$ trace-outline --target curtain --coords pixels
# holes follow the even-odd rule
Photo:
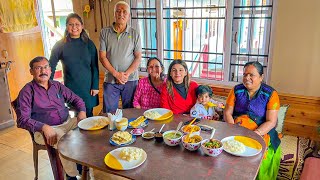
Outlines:
[[[35,7],[34,0],[1,0],[0,3],[0,31],[4,33],[8,33],[22,31],[30,29],[37,26],[38,25],[35,13]]]

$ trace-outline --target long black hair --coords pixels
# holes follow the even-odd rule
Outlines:
[[[66,22],[66,27],[64,35],[64,42],[68,42],[71,41],[71,38],[69,34],[67,29],[69,22],[71,18],[76,18],[81,24],[83,26],[83,22],[81,18],[78,14],[74,13],[70,13],[67,17]],[[81,33],[80,36],[81,40],[86,43],[88,42],[89,38],[88,34],[86,32],[83,28]]]
[[[184,78],[183,81],[184,86],[185,86],[186,91],[187,93],[190,85],[190,80],[188,68],[186,63],[182,60],[173,60],[169,66],[167,77],[167,82],[166,80],[167,88],[168,92],[171,97],[174,97],[173,88],[173,83],[174,83],[172,78],[170,74],[173,66],[176,64],[179,64],[183,66],[187,74]]]

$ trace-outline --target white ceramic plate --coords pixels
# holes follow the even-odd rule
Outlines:
[[[109,118],[104,116],[94,116],[92,117],[86,118],[82,120],[78,123],[78,127],[81,129],[86,130],[96,130],[101,129],[108,125],[109,123]]]
[[[147,158],[147,156],[146,152],[142,149],[142,155],[140,159],[130,161],[122,160],[120,157],[120,153],[123,148],[127,148],[126,147],[122,147],[113,150],[106,155],[104,159],[105,164],[109,167],[116,170],[128,170],[133,169],[140,166],[140,165],[144,163]],[[136,147],[129,147],[132,148],[138,148]]]
[[[160,121],[168,119],[173,116],[173,112],[171,110],[163,108],[153,108],[155,109],[150,109],[144,112],[144,116],[149,119],[151,120],[155,120]],[[161,116],[156,118],[151,117],[147,114],[150,112],[153,112],[154,111],[158,112]]]
[[[260,153],[262,149],[262,145],[257,141],[251,138],[243,136],[230,136],[221,140],[222,143],[227,142],[225,141],[231,140],[233,139],[238,141],[244,144],[245,146],[245,151],[242,153],[237,153],[229,151],[225,149],[223,150],[226,151],[228,153],[233,154],[231,155],[246,157],[254,156]]]

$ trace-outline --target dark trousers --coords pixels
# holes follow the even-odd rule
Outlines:
[[[103,86],[104,90],[103,95],[103,111],[104,113],[109,112],[114,112],[118,108],[119,102],[120,97],[121,97],[122,103],[122,107],[123,109],[127,108],[131,108],[133,107],[132,103],[136,87],[138,83],[138,79],[137,81],[129,81],[125,84],[113,84],[105,82],[104,82]]]
[[[87,108],[86,106],[86,116],[88,117],[92,117],[93,115],[93,108]]]

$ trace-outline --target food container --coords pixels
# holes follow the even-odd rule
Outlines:
[[[146,139],[150,139],[154,138],[155,134],[156,133],[152,132],[148,131],[150,132],[144,132],[142,135],[143,138]]]
[[[115,122],[116,128],[121,131],[123,131],[127,129],[128,125],[128,119],[126,118],[120,118],[122,119],[117,119]]]
[[[181,141],[181,139],[183,135],[183,133],[179,131],[178,130],[175,136],[176,137],[173,137],[176,131],[177,130],[170,130],[168,131],[167,131],[163,133],[163,137],[165,144],[166,144],[170,146],[174,146],[178,145]]]
[[[136,128],[130,131],[132,132],[129,132],[133,135],[134,135],[138,136],[143,134],[144,133],[144,129],[140,128]]]
[[[158,132],[159,133],[155,133],[154,135],[156,142],[163,142],[163,137],[162,133]]]
[[[218,156],[223,150],[223,145],[221,141],[216,139],[205,139],[207,140],[203,140],[201,144],[201,149],[206,155],[214,157]],[[219,146],[213,147],[207,147],[206,144],[210,141],[215,143]]]
[[[181,130],[184,134],[189,134],[192,128],[194,128],[193,133],[192,131],[192,135],[200,135],[201,129],[199,126],[195,125],[189,125],[191,126],[186,125],[182,127]]]
[[[201,142],[203,139],[202,137],[198,135],[194,135],[190,137],[189,136],[189,140],[187,143],[186,139],[188,135],[184,135],[182,138],[182,143],[183,147],[190,151],[194,151],[200,148],[201,144]]]

